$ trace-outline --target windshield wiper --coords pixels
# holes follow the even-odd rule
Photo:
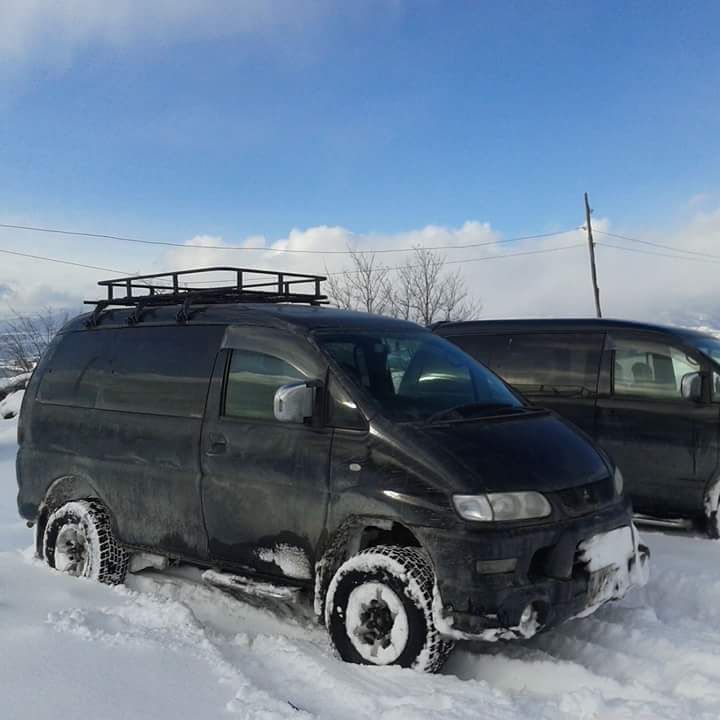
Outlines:
[[[449,419],[454,415],[458,415],[460,419],[466,419],[465,413],[477,410],[487,411],[524,412],[532,409],[521,405],[513,405],[505,403],[483,403],[475,402],[473,403],[467,403],[441,410],[430,415],[425,422],[430,424],[436,422]]]

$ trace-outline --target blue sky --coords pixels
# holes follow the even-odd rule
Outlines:
[[[0,220],[183,241],[205,232],[231,242],[259,233],[270,239],[286,237],[291,228],[339,225],[355,233],[394,234],[431,225],[459,228],[467,219],[487,222],[504,237],[569,227],[582,223],[582,192],[589,191],[598,213],[624,232],[678,231],[701,203],[710,211],[720,206],[720,41],[720,5],[713,2],[476,2],[417,0],[203,2],[158,0],[153,11],[133,0],[119,0],[111,6],[91,0],[58,3],[6,0],[0,13]],[[78,258],[85,241],[37,238],[38,247]],[[112,260],[140,267],[150,256],[130,247],[107,246]],[[16,234],[0,234],[0,246],[12,247]]]
[[[1,183],[4,210],[108,230],[166,235],[201,231],[233,236],[261,233],[279,237],[291,227],[325,224],[391,232],[429,224],[456,225],[469,218],[488,219],[509,234],[532,232],[579,221],[582,192],[587,189],[602,212],[630,225],[647,225],[666,218],[692,196],[718,190],[720,92],[720,6],[716,3],[371,2],[347,15],[339,2],[310,19],[311,26],[221,37],[194,37],[190,28],[162,46],[141,40],[117,49],[88,38],[64,68],[30,58],[18,63],[12,91],[3,103]]]

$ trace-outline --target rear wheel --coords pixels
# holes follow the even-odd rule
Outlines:
[[[410,667],[429,672],[436,672],[441,668],[452,648],[452,644],[442,639],[432,620],[432,604],[435,581],[433,570],[421,550],[413,547],[381,546],[367,549],[345,562],[337,571],[328,588],[325,610],[326,623],[333,645],[344,661],[365,664]]]
[[[107,510],[98,500],[77,500],[65,504],[53,512],[48,519],[43,536],[43,557],[50,567],[77,577],[86,577],[107,584],[114,585],[123,583],[126,574],[129,560],[127,552],[115,539]]]

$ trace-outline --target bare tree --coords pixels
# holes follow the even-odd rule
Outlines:
[[[362,253],[349,248],[351,263],[351,268],[340,274],[327,273],[328,277],[327,284],[329,297],[334,304],[343,309],[353,309],[375,314],[386,314],[391,307],[391,292],[389,282],[390,270],[377,260],[374,253]]]
[[[440,320],[466,320],[478,315],[482,307],[480,303],[471,299],[460,269],[454,272],[447,272],[445,255],[417,246],[410,257],[398,268],[390,268],[377,261],[375,254],[350,251],[351,267],[341,274],[328,274],[328,295],[338,307],[389,315],[427,325]]]
[[[473,319],[479,316],[482,310],[482,301],[471,299],[460,269],[447,275],[442,280],[444,287],[444,297],[441,306],[441,315],[433,320],[460,321]]]
[[[482,307],[479,302],[471,300],[460,269],[451,274],[445,270],[446,260],[444,255],[421,247],[416,247],[413,254],[397,271],[397,282],[393,285],[392,300],[393,315],[425,325],[442,320],[466,320],[478,315]]]
[[[10,369],[20,373],[29,372],[33,369],[44,351],[60,328],[67,322],[68,317],[67,313],[59,313],[48,308],[34,315],[26,315],[15,313],[15,319],[5,322],[5,331],[0,337],[0,341],[3,345],[2,352]]]

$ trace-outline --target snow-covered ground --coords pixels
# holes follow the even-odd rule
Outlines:
[[[24,391],[18,391],[10,394],[0,401],[0,419],[11,419],[17,416],[19,413]]]
[[[524,643],[457,649],[442,675],[430,676],[407,670],[350,666],[332,657],[324,630],[314,624],[309,614],[278,606],[274,611],[238,601],[204,585],[194,570],[131,576],[126,587],[115,589],[60,575],[31,558],[32,534],[15,513],[15,420],[0,420],[0,717],[4,720],[41,720],[72,715],[114,720],[243,718],[261,720],[322,718],[328,720],[461,720],[480,717],[486,720],[594,719],[660,720],[713,719],[720,717],[720,543],[681,535],[645,534],[653,553],[653,576],[648,587],[586,619],[573,621]]]

